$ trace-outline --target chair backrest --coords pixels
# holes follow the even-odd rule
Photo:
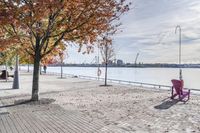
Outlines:
[[[174,79],[170,81],[172,82],[174,88],[175,88],[177,94],[181,94],[182,93],[183,85],[184,84],[183,80],[178,80]]]
[[[0,76],[1,79],[6,79],[9,75],[8,71],[7,71],[7,75],[6,75],[6,70],[2,70],[2,74]],[[6,76],[7,76],[7,77]]]

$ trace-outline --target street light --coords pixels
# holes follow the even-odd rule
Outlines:
[[[181,66],[181,28],[178,24],[175,29],[175,35],[177,33],[177,29],[179,29],[179,79],[182,80],[182,72],[180,64]]]
[[[12,88],[15,89],[19,89],[20,88],[19,81],[19,56],[17,53],[16,58],[16,63],[14,75],[14,79]]]
[[[59,55],[61,63],[60,65],[61,67],[61,80],[63,77],[63,54],[65,53],[61,52],[60,51]]]
[[[98,68],[97,72],[98,80],[100,80],[101,71],[100,68],[100,61],[99,54],[100,50],[99,52],[100,48],[99,43],[98,45],[98,55],[97,60]]]

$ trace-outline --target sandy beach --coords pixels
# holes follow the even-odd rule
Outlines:
[[[112,86],[104,87],[99,87],[104,83],[100,82],[76,78],[71,78],[61,79],[57,76],[42,75],[40,78],[40,98],[50,98],[56,101],[52,104],[56,104],[67,110],[78,111],[86,117],[90,119],[90,121],[102,121],[106,126],[102,127],[101,131],[106,133],[107,129],[113,132],[119,132],[123,133],[125,132],[148,133],[162,133],[166,132],[173,133],[183,133],[200,132],[200,96],[196,95],[191,95],[191,99],[185,103],[170,99],[170,91],[147,88],[133,86],[112,84]],[[21,89],[17,90],[8,89],[11,87],[12,79],[8,82],[1,82],[1,88],[0,86],[1,94],[1,99],[6,99],[6,97],[10,97],[17,96],[18,99],[21,99],[29,97],[31,93],[31,74],[21,73],[20,82],[21,80]]]

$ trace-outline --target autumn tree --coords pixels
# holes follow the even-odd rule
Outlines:
[[[0,45],[2,42],[4,46],[15,44],[20,44],[27,53],[33,57],[34,61],[34,66],[32,88],[32,96],[31,100],[38,100],[39,84],[39,69],[40,61],[52,52],[56,47],[60,45],[62,41],[66,43],[73,42],[80,46],[80,49],[84,45],[91,44],[95,44],[101,37],[105,32],[111,31],[115,32],[116,28],[120,25],[114,20],[118,20],[121,15],[128,10],[128,6],[125,2],[125,0],[0,0],[0,28],[8,33],[13,33],[10,35],[5,35],[5,32],[0,31]]]
[[[105,64],[105,80],[104,85],[107,86],[107,72],[108,64],[113,61],[114,56],[115,58],[115,53],[114,48],[112,44],[112,40],[109,36],[105,36],[100,42],[100,50],[103,61],[103,64]]]
[[[7,49],[3,51],[1,51],[0,60],[0,64],[6,64],[6,62],[8,66],[12,66],[14,62],[15,52],[16,52],[15,49],[9,48],[11,49]]]

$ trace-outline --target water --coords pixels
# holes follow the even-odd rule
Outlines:
[[[178,79],[179,77],[179,69],[177,68],[126,68],[122,67],[124,68],[108,68],[108,78],[113,79],[123,80],[130,81],[134,81],[139,82],[156,84],[165,85],[171,86],[171,79]],[[182,68],[182,73],[184,81],[184,86],[187,88],[191,88],[200,89],[200,84],[199,80],[200,74],[200,69],[196,68]],[[69,74],[80,75],[88,76],[97,77],[97,68],[93,67],[63,67],[63,73]],[[60,73],[60,67],[47,67],[47,72],[55,72]],[[101,68],[102,73],[100,77],[104,79],[104,68]],[[23,66],[22,69],[27,69],[27,67]]]

